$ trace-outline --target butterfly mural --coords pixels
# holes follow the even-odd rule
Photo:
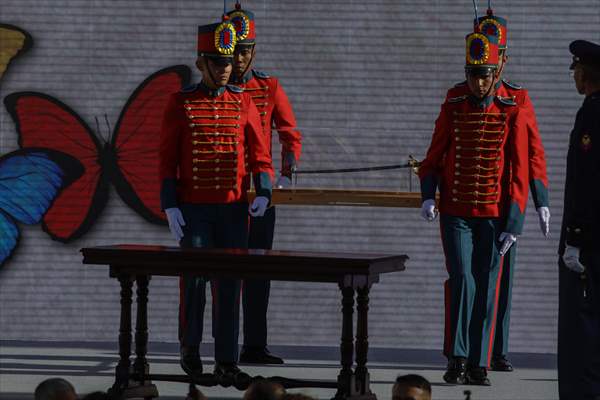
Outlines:
[[[27,148],[18,150],[0,157],[0,267],[4,266],[11,257],[18,244],[20,236],[17,222],[31,225],[39,223],[45,213],[51,206],[57,195],[62,189],[81,176],[83,169],[82,164],[74,158],[63,153],[46,149]]]
[[[18,27],[12,25],[0,23],[0,81],[4,73],[7,69],[10,62],[20,53],[24,52],[32,47],[33,40],[30,34]]]
[[[146,220],[153,223],[164,223],[164,215],[160,208],[160,183],[158,179],[158,150],[163,113],[170,95],[190,83],[191,70],[187,66],[177,65],[155,72],[137,87],[123,108],[110,139],[103,144],[77,113],[64,103],[48,95],[35,92],[17,92],[4,97],[5,106],[15,123],[19,138],[19,144],[22,148],[39,147],[61,151],[74,157],[83,164],[84,173],[59,195],[44,217],[42,227],[54,240],[68,242],[80,237],[90,229],[107,203],[111,182],[125,203]]]

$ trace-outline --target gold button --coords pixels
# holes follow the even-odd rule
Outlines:
[[[454,180],[454,184],[459,184],[459,181],[458,180]]]
[[[194,185],[193,188],[195,189],[199,189],[199,186]]]
[[[214,114],[214,119],[219,119],[219,115],[217,113],[215,116]]]
[[[189,100],[185,100],[184,102],[185,104],[189,104],[191,102]]]
[[[189,127],[192,128],[195,126],[192,122],[190,125],[189,123]]]
[[[459,155],[458,153],[456,156],[457,159],[460,159],[461,157],[460,153]]]
[[[454,132],[458,132],[457,133],[461,131],[457,128],[456,129],[455,127]]]
[[[192,153],[193,154],[198,154],[198,151],[197,150],[193,150]]]
[[[456,149],[459,150],[463,147],[460,146],[456,146]]]
[[[220,185],[216,185],[215,187],[216,189],[220,189]]]
[[[457,198],[453,198],[452,200],[453,202],[457,202],[459,200]]]
[[[220,176],[219,178],[218,176],[214,178],[217,182],[218,181],[220,180]]]
[[[215,172],[219,172],[220,170],[219,166],[218,168],[217,166],[214,170]]]
[[[453,193],[457,193],[457,190],[455,189],[452,190]]]
[[[218,163],[220,162],[220,159],[216,158],[218,159],[214,159],[216,160],[213,162]]]
[[[197,172],[198,170],[197,166],[196,168],[195,166],[193,169],[193,172]]]
[[[193,176],[193,180],[198,180],[198,177],[197,176]]]
[[[460,167],[460,163],[455,163],[455,167]]]
[[[236,123],[235,128],[239,128],[240,126],[241,125],[237,124]]]
[[[457,135],[455,138],[456,141],[460,141],[460,139]]]
[[[455,175],[460,175],[460,172],[459,171],[455,171]]]

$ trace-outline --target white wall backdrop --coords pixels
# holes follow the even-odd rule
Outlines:
[[[257,29],[257,68],[279,77],[291,100],[304,138],[302,168],[338,168],[403,163],[410,153],[421,159],[429,145],[433,124],[447,88],[463,79],[464,39],[473,18],[471,0],[412,1],[408,0],[340,1],[247,0],[242,5],[255,12]],[[0,22],[19,26],[32,34],[35,46],[13,62],[1,81],[0,98],[16,91],[33,90],[53,95],[73,108],[90,126],[95,127],[94,117],[106,114],[113,127],[128,96],[148,75],[165,66],[182,63],[194,67],[196,25],[217,21],[224,8],[218,0],[1,0]],[[511,326],[511,351],[555,352],[557,310],[557,246],[561,215],[567,138],[582,98],[576,94],[567,70],[570,62],[568,43],[576,38],[600,42],[600,2],[596,0],[494,0],[495,13],[509,19],[509,62],[504,75],[527,88],[536,108],[542,138],[547,152],[552,220],[550,240],[541,236],[531,201],[524,234],[519,241]],[[108,278],[107,268],[82,266],[80,247],[127,242],[173,244],[167,229],[147,223],[123,203],[112,187],[109,203],[90,232],[70,245],[54,242],[37,226],[20,226],[22,239],[14,257],[0,272],[0,338],[5,339],[50,340],[116,340],[118,321],[118,283]],[[437,224],[421,221],[418,210],[336,207],[278,207],[275,248],[367,251],[409,254],[408,270],[384,277],[371,293],[370,340],[371,346],[441,349],[443,328],[443,283],[446,275]],[[275,282],[272,288],[270,312],[270,344],[337,345],[339,334],[339,298],[336,286]],[[177,341],[178,280],[158,277],[150,281],[150,341]],[[302,177],[298,186],[408,190],[407,171]],[[3,106],[0,112],[0,154],[18,149],[15,126]],[[97,136],[108,135],[102,124]],[[481,13],[488,2],[480,1]]]

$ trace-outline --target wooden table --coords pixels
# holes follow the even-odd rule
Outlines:
[[[146,357],[148,340],[147,309],[149,280],[152,275],[172,276],[199,275],[209,278],[227,277],[241,279],[267,278],[272,280],[337,283],[342,295],[341,367],[337,381],[305,380],[277,377],[268,378],[287,387],[309,387],[338,388],[334,399],[376,399],[369,387],[369,374],[367,369],[369,292],[372,284],[378,282],[380,274],[404,270],[407,255],[365,254],[250,249],[183,249],[175,247],[140,245],[115,245],[81,249],[84,264],[109,265],[110,277],[118,279],[121,287],[121,312],[119,334],[119,351],[120,357],[115,373],[115,383],[109,391],[114,397],[121,398],[141,397],[150,399],[158,396],[158,390],[151,380],[162,380],[193,383],[206,386],[232,385],[243,391],[254,380],[263,377],[253,377],[245,380],[217,381],[212,374],[204,374],[193,382],[188,375],[168,375],[150,374]],[[134,280],[137,285],[137,314],[135,332],[135,360],[132,366],[130,359],[132,336],[132,288]],[[354,340],[353,316],[355,299],[357,318],[356,339]]]

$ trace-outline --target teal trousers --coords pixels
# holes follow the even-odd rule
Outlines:
[[[447,291],[449,306],[448,352],[450,356],[467,358],[470,366],[489,367],[494,341],[500,279],[502,275],[502,258],[499,254],[500,244],[497,240],[502,228],[500,220],[496,218],[469,218],[441,215],[440,219],[441,235],[449,276]]]

